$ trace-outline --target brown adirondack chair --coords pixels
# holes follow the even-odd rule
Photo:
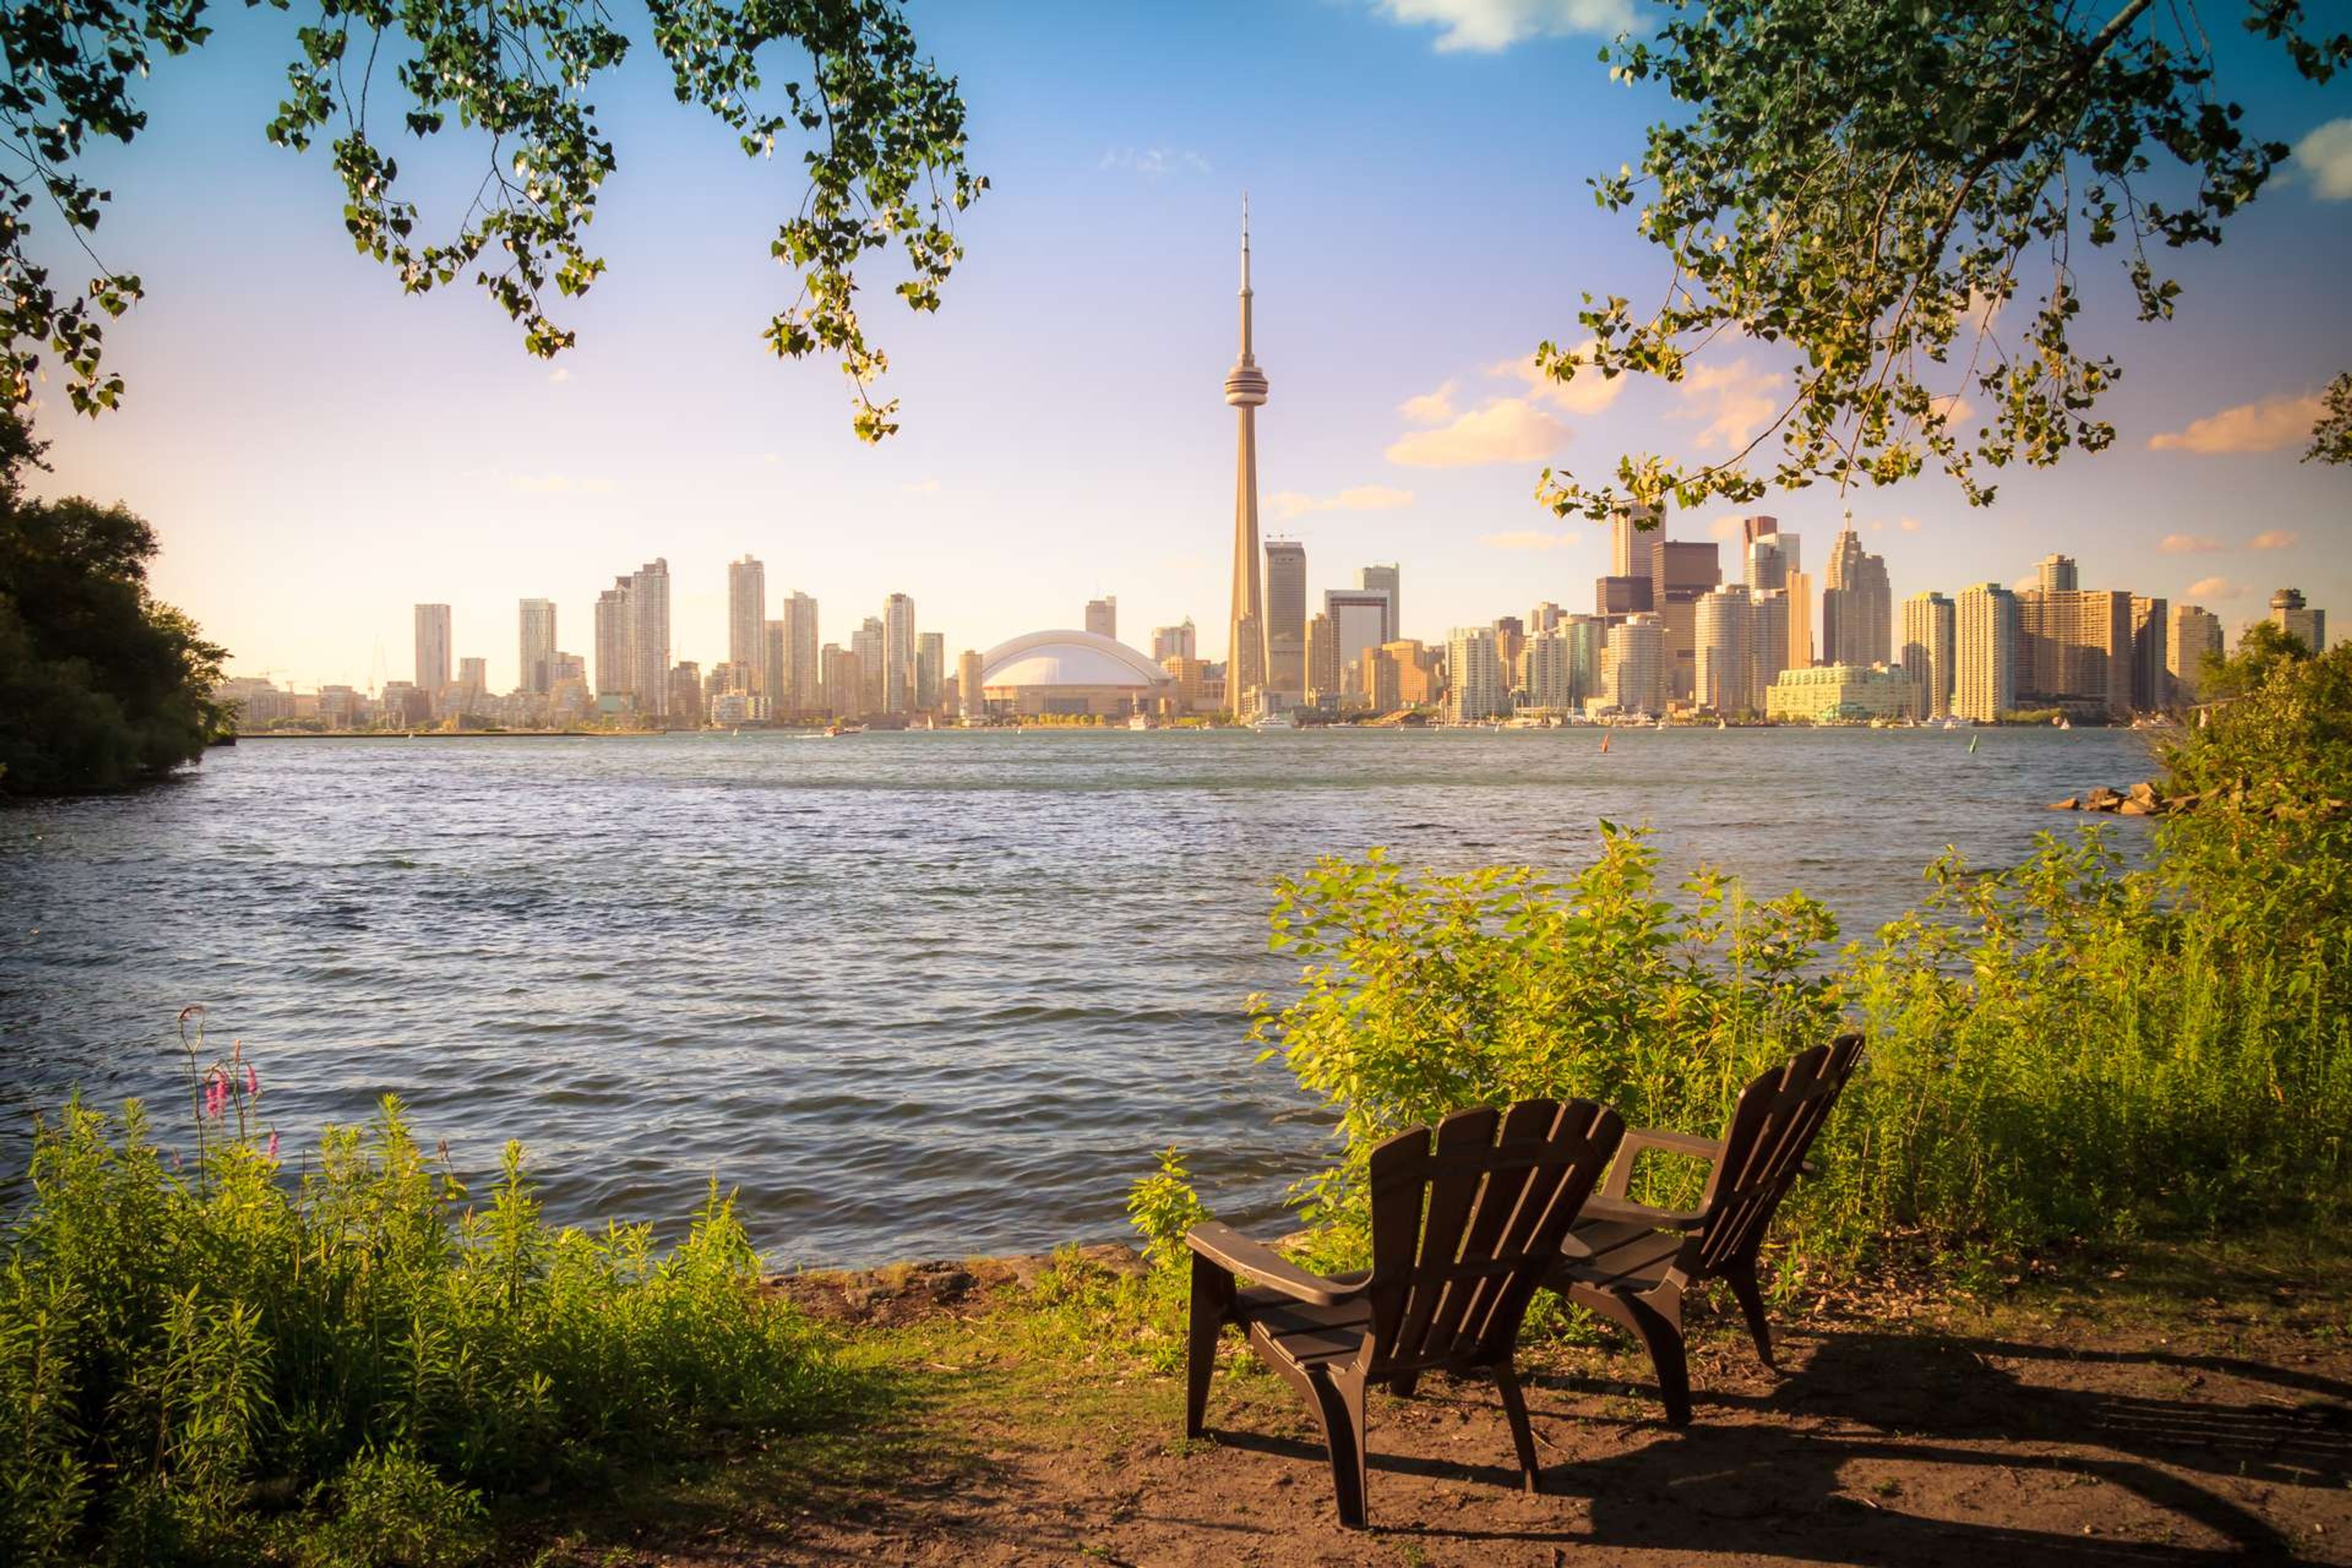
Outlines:
[[[1761,1360],[1775,1364],[1756,1265],[1758,1250],[1780,1202],[1804,1167],[1806,1155],[1860,1058],[1862,1037],[1847,1034],[1759,1076],[1742,1090],[1725,1137],[1716,1140],[1662,1131],[1635,1130],[1626,1133],[1600,1193],[1587,1203],[1547,1284],[1564,1296],[1634,1332],[1651,1353],[1670,1425],[1686,1425],[1692,1417],[1681,1314],[1685,1295],[1712,1279],[1725,1279],[1740,1304]],[[1633,1160],[1647,1149],[1709,1161],[1711,1171],[1697,1206],[1690,1211],[1666,1211],[1626,1200]]]
[[[1568,1230],[1623,1134],[1617,1113],[1588,1101],[1530,1100],[1500,1112],[1486,1107],[1451,1113],[1435,1129],[1417,1128],[1384,1142],[1370,1156],[1372,1268],[1340,1279],[1319,1278],[1220,1223],[1194,1226],[1186,1412],[1187,1436],[1200,1435],[1221,1329],[1229,1322],[1245,1328],[1252,1349],[1301,1394],[1325,1436],[1343,1524],[1366,1526],[1365,1389],[1369,1383],[1408,1380],[1424,1371],[1485,1373],[1498,1384],[1528,1490],[1538,1490],[1538,1458],[1513,1360],[1518,1331],[1532,1295],[1558,1258]]]

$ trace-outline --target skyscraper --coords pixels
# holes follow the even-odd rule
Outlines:
[[[2274,593],[2270,601],[2269,620],[2303,644],[2307,652],[2315,655],[2326,651],[2325,611],[2307,607],[2304,595],[2297,588],[2284,587]]]
[[[1264,610],[1266,617],[1267,687],[1295,700],[1306,689],[1307,563],[1304,544],[1292,541],[1275,540],[1265,544]]]
[[[791,687],[784,674],[787,667],[785,624],[782,619],[767,619],[763,626],[762,684],[768,701],[768,718],[782,718],[795,710],[790,700]]]
[[[1671,670],[1667,656],[1664,622],[1658,615],[1634,614],[1611,629],[1608,641],[1610,700],[1621,712],[1662,715],[1666,711],[1671,691]]]
[[[1401,609],[1401,565],[1397,563],[1374,563],[1359,569],[1357,586],[1360,590],[1386,592],[1389,596],[1389,622],[1391,638],[1403,637]]]
[[[2054,552],[2037,562],[2037,589],[2045,594],[2075,592],[2079,590],[2079,578],[2077,563],[2074,558]]]
[[[1722,714],[1747,712],[1758,706],[1757,695],[1749,689],[1754,670],[1751,643],[1752,600],[1749,589],[1722,584],[1699,596],[1694,607],[1694,699],[1698,705]]]
[[[544,695],[552,690],[556,677],[557,634],[555,604],[546,599],[522,599],[519,605],[519,689],[529,694]]]
[[[487,691],[487,658],[477,657],[466,657],[458,659],[458,668],[456,684],[466,693],[467,701],[479,699]]]
[[[1335,696],[1340,690],[1340,676],[1336,631],[1328,613],[1318,613],[1308,620],[1306,639],[1306,687],[1309,697],[1317,700]]]
[[[644,564],[630,579],[631,651],[633,663],[633,688],[640,713],[667,715],[672,689],[670,654],[670,581],[665,557]],[[687,722],[698,722],[698,714],[691,712],[678,716]]]
[[[1884,557],[1864,552],[1850,521],[1833,543],[1822,600],[1822,648],[1828,662],[1866,668],[1889,661],[1892,628],[1891,588]]]
[[[976,721],[986,716],[984,695],[982,681],[983,671],[982,655],[976,650],[967,649],[960,655],[958,664],[957,689],[958,703],[962,719]]]
[[[1486,626],[1454,627],[1449,639],[1449,679],[1446,706],[1448,719],[1455,722],[1482,721],[1506,712],[1500,662],[1493,629]]]
[[[614,586],[601,593],[594,611],[594,667],[596,696],[632,696],[635,690],[635,666],[633,648],[634,617],[630,602],[632,579],[625,575],[615,579]]]
[[[1743,546],[1749,545],[1761,539],[1776,535],[1780,532],[1779,520],[1775,517],[1759,514],[1738,519],[1740,541]]]
[[[1653,553],[1650,546],[1657,533],[1658,510],[1654,507],[1625,502],[1617,507],[1612,516],[1612,575],[1619,577],[1648,577]]]
[[[1790,630],[1789,619],[1794,600],[1786,589],[1749,588],[1749,672],[1747,683],[1755,710],[1764,711],[1769,689],[1789,666]]]
[[[1255,410],[1267,400],[1268,383],[1254,356],[1247,200],[1244,195],[1242,229],[1240,308],[1240,357],[1224,381],[1224,401],[1238,410],[1236,489],[1232,596],[1226,679],[1227,705],[1238,715],[1252,711],[1266,679],[1266,631],[1261,594]]]
[[[2014,708],[2021,639],[2017,596],[1998,583],[1986,582],[1963,590],[1955,600],[1955,656],[1951,712],[1959,718],[1989,723]]]
[[[2167,647],[2167,666],[2175,701],[2192,704],[2201,700],[2206,658],[2220,658],[2223,649],[2223,633],[2219,618],[2197,605],[2184,604],[2172,606]]]
[[[446,605],[418,604],[414,608],[415,685],[429,696],[435,695],[450,683],[452,671],[451,607]]]
[[[942,688],[945,679],[944,634],[929,632],[919,635],[915,665],[914,702],[916,711],[923,713],[936,713],[940,707]]]
[[[884,640],[882,651],[881,710],[891,715],[913,711],[917,634],[914,601],[908,595],[894,593],[886,599],[883,620]]]
[[[1332,625],[1339,687],[1349,689],[1356,684],[1349,673],[1366,649],[1381,646],[1395,637],[1391,602],[1386,589],[1327,589],[1323,612]]]
[[[729,661],[751,671],[750,689],[756,694],[766,690],[765,627],[765,584],[764,565],[747,552],[740,561],[730,563],[728,570],[729,623]]]
[[[1812,663],[1816,653],[1812,613],[1812,577],[1797,568],[1792,555],[1786,574],[1788,639],[1785,668],[1807,668]]]
[[[784,639],[783,660],[783,690],[779,695],[780,711],[795,715],[814,715],[824,706],[817,600],[797,590],[781,605]]]
[[[2136,712],[2150,713],[2161,711],[2173,704],[2167,663],[2170,625],[2168,601],[2163,598],[2135,595],[2131,598],[2132,658],[2131,704]]]
[[[2019,641],[2015,699],[2019,707],[2059,707],[2110,719],[2126,718],[2132,708],[2134,647],[2130,595],[2125,592],[2034,588],[2017,595]],[[2073,580],[2072,563],[2060,556],[2050,561],[2065,563],[2063,574],[2049,571],[2050,562],[2043,563],[2042,580]]]
[[[1789,590],[1790,574],[1801,572],[1800,537],[1775,531],[1748,541],[1745,546],[1745,582],[1749,588]]]
[[[1952,711],[1956,647],[1956,608],[1952,601],[1940,594],[1924,592],[1906,598],[1902,605],[1901,645],[1898,662],[1916,685],[1919,693],[1916,711],[1917,718],[1941,720]]]
[[[1671,697],[1687,700],[1694,696],[1696,681],[1696,607],[1699,599],[1720,583],[1719,549],[1713,541],[1671,541],[1659,537],[1651,541],[1651,569],[1652,609],[1665,626]]]
[[[1156,627],[1153,631],[1151,649],[1154,663],[1161,663],[1171,658],[1197,658],[1197,633],[1192,620],[1188,616],[1180,626]]]
[[[1114,595],[1087,601],[1084,613],[1084,628],[1087,633],[1117,640],[1117,600]]]

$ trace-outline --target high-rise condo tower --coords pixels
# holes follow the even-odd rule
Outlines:
[[[1247,200],[1244,194],[1242,216],[1240,310],[1240,357],[1224,380],[1224,400],[1238,410],[1236,489],[1231,620],[1226,681],[1228,704],[1237,715],[1252,710],[1255,693],[1266,685],[1266,631],[1262,597],[1254,410],[1267,400],[1268,382],[1254,358]]]

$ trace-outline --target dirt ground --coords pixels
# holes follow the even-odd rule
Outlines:
[[[2315,1275],[2182,1259],[2122,1284],[2030,1289],[1991,1308],[1906,1304],[1871,1315],[1822,1310],[1782,1332],[1780,1373],[1763,1369],[1734,1321],[1711,1317],[1694,1332],[1696,1421],[1679,1432],[1664,1426],[1637,1355],[1559,1345],[1522,1356],[1543,1466],[1541,1496],[1522,1492],[1492,1385],[1430,1380],[1413,1400],[1373,1395],[1369,1533],[1340,1529],[1319,1439],[1285,1386],[1264,1375],[1222,1371],[1210,1403],[1208,1441],[1181,1442],[1178,1383],[1076,1356],[1065,1366],[1005,1353],[984,1291],[960,1297],[961,1283],[885,1292],[904,1337],[909,1300],[937,1296],[933,1327],[903,1352],[909,1397],[888,1413],[735,1481],[713,1501],[572,1535],[541,1560],[617,1564],[885,1563],[1656,1564],[1808,1562],[1864,1564],[2352,1563],[2352,1328],[2344,1268]]]

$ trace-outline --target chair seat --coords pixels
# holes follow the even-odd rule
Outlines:
[[[1325,1307],[1301,1303],[1275,1290],[1245,1288],[1237,1292],[1236,1304],[1253,1339],[1268,1351],[1303,1370],[1349,1361],[1360,1352],[1371,1322],[1370,1302],[1360,1298]]]
[[[1635,1223],[1596,1221],[1575,1225],[1563,1244],[1563,1260],[1552,1276],[1552,1283],[1599,1290],[1645,1290],[1665,1279],[1686,1239],[1678,1232]]]

